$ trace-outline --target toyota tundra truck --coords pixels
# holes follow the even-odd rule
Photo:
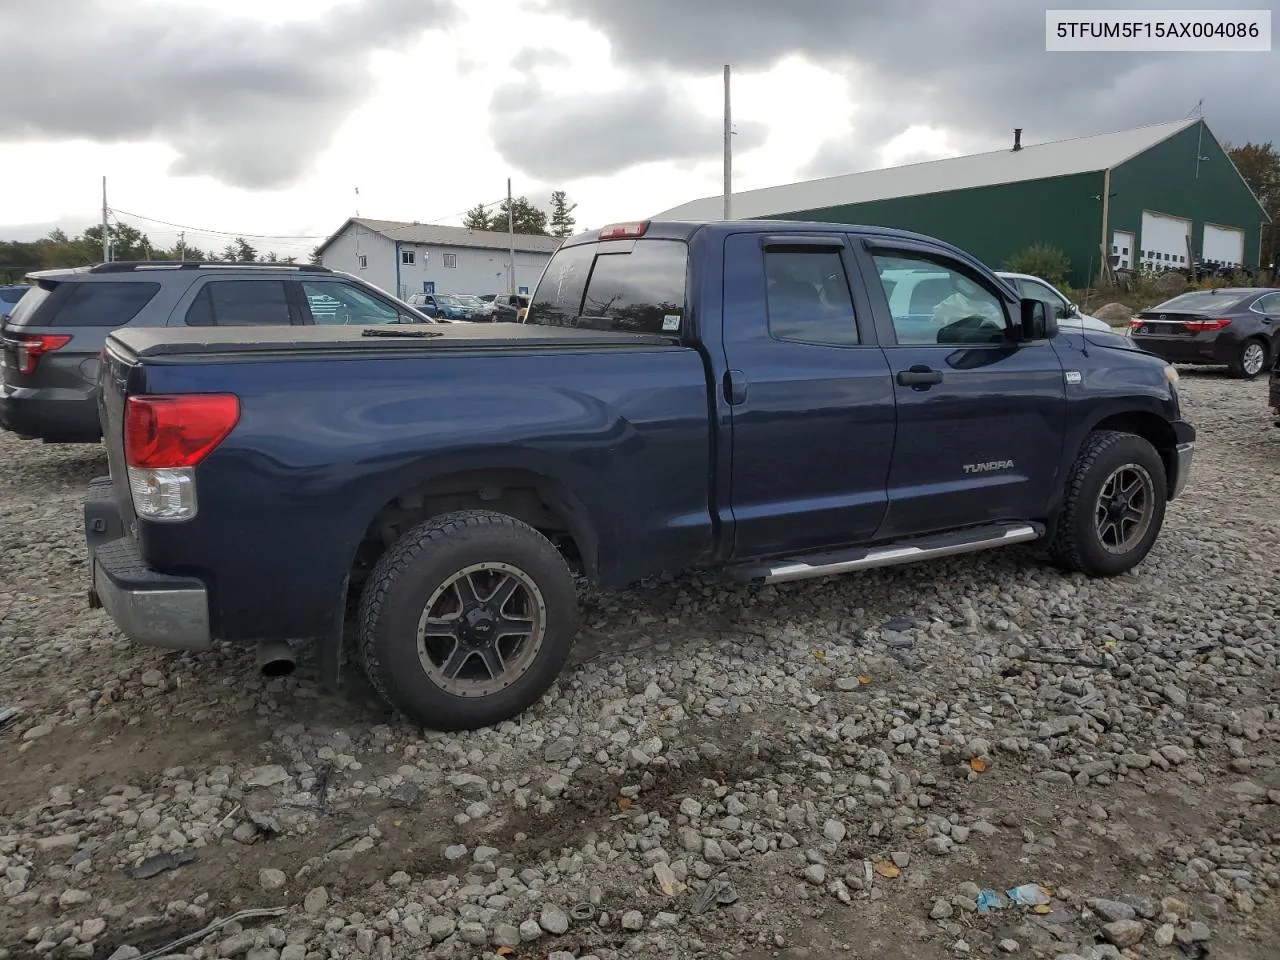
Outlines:
[[[388,703],[423,726],[454,731],[513,718],[539,700],[565,664],[578,623],[576,578],[616,589],[657,574],[702,568],[756,584],[799,580],[1033,542],[1060,568],[1098,578],[1124,574],[1144,561],[1160,533],[1167,505],[1187,484],[1196,431],[1181,418],[1176,371],[1120,335],[1064,327],[977,260],[947,243],[904,231],[823,223],[731,221],[620,223],[568,239],[547,264],[523,322],[486,325],[119,329],[105,344],[98,395],[111,475],[92,481],[83,510],[94,601],[137,643],[198,652],[219,641],[258,646],[264,670],[289,670],[298,641],[314,641],[327,685],[337,683],[346,645]]]

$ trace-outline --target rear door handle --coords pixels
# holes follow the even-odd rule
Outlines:
[[[924,389],[943,382],[943,373],[923,365],[914,365],[907,370],[900,371],[896,378],[898,384],[904,386],[910,386],[916,389]]]

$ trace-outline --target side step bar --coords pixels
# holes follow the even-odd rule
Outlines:
[[[814,578],[956,555],[1037,540],[1044,535],[1045,529],[1042,524],[1026,523],[1022,524],[992,524],[941,535],[917,538],[882,545],[781,560],[768,564],[760,564],[731,568],[728,572],[734,579],[757,583],[777,583]]]

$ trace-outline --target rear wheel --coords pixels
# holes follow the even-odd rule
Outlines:
[[[571,575],[556,547],[534,529],[506,515],[480,511],[466,511],[439,516],[408,531],[380,558],[363,590],[358,618],[360,651],[370,682],[390,705],[429,728],[449,731],[486,727],[517,716],[542,696],[565,664],[577,626],[577,598]]]
[[[1067,479],[1067,487],[1049,550],[1054,561],[1065,569],[1083,572],[1091,576],[1112,576],[1128,571],[1141,562],[1150,551],[1162,527],[1167,497],[1167,480],[1164,465],[1157,451],[1148,441],[1136,435],[1113,431],[1096,431],[1088,436]]]
[[[1237,377],[1245,379],[1254,379],[1265,369],[1268,356],[1267,346],[1263,341],[1256,339],[1245,340],[1240,348],[1237,357],[1231,365],[1231,372]]]

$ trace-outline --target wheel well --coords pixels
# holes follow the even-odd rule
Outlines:
[[[1155,414],[1141,411],[1132,411],[1110,416],[1095,425],[1094,430],[1110,430],[1132,434],[1142,437],[1152,444],[1160,455],[1165,467],[1166,479],[1172,483],[1176,462],[1176,436],[1172,427],[1166,420]]]
[[[457,473],[435,478],[402,491],[381,508],[371,521],[357,549],[351,572],[352,593],[356,593],[380,556],[407,530],[432,517],[459,510],[486,510],[511,516],[528,524],[553,542],[573,568],[579,568],[594,580],[597,542],[584,508],[580,501],[558,481],[532,472],[519,470],[483,470]]]

